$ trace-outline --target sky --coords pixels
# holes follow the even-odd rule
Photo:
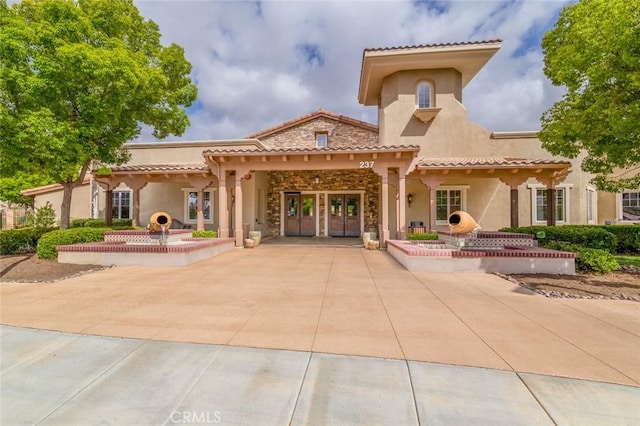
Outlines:
[[[446,1],[262,1],[258,2],[202,0],[196,1],[137,0],[136,4],[143,16],[156,22],[160,28],[163,44],[180,44],[193,67],[191,76],[198,89],[198,100],[188,109],[191,125],[181,137],[171,136],[165,140],[203,140],[240,138],[322,108],[329,111],[377,124],[377,107],[359,105],[357,97],[363,50],[369,48],[502,39],[502,48],[463,90],[463,100],[469,119],[492,131],[515,131],[538,130],[542,113],[563,96],[563,89],[552,86],[543,71],[542,37],[555,23],[562,8],[572,1],[549,0],[503,1],[452,0]],[[138,141],[154,140],[147,128],[143,130]]]

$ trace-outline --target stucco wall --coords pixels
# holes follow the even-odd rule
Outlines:
[[[70,214],[71,218],[90,218],[90,186],[87,184],[73,189]],[[63,196],[63,191],[61,188],[60,190],[38,195],[34,199],[34,207],[39,208],[45,206],[47,202],[50,202],[55,211],[57,220],[60,220],[61,214],[61,207]]]

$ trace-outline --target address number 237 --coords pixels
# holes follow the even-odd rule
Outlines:
[[[375,161],[360,161],[359,164],[359,168],[363,168],[367,169],[375,167],[374,166]]]

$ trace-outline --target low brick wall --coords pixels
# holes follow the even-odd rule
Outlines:
[[[437,248],[422,247],[416,242],[389,240],[387,244],[387,251],[407,269],[413,271],[454,272],[485,272],[490,273],[497,272],[506,274],[538,273],[575,275],[575,253],[558,251],[535,247],[521,247],[507,246],[503,249],[477,248],[465,250],[446,248],[429,243]]]
[[[231,250],[235,248],[235,240],[231,238],[219,238],[215,239],[201,238],[187,238],[184,243],[173,245],[156,245],[126,244],[122,242],[104,242],[77,244],[57,247],[58,253],[58,262],[62,263],[83,264],[91,264],[107,266],[114,265],[163,266],[183,266],[215,256]]]

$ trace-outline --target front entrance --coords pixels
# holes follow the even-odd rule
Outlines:
[[[286,211],[284,231],[285,236],[316,236],[316,196],[313,194],[290,193],[285,193],[285,205]]]
[[[328,236],[347,236],[356,237],[361,235],[361,229],[360,194],[329,194],[329,223]]]

